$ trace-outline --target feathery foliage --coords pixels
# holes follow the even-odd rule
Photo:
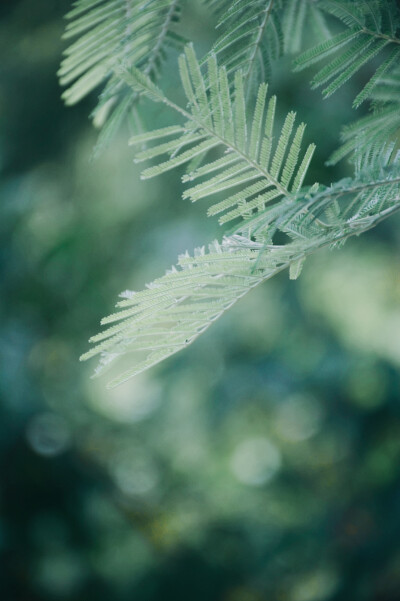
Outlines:
[[[247,94],[257,88],[259,83],[268,78],[271,68],[271,62],[279,57],[283,53],[294,53],[300,51],[304,31],[310,26],[319,38],[323,39],[329,34],[323,14],[318,3],[312,0],[294,0],[287,2],[280,0],[232,0],[225,2],[218,2],[210,0],[209,4],[217,8],[219,19],[217,30],[221,32],[212,49],[212,54],[216,55],[220,65],[226,67],[228,75],[241,68],[243,73]]]
[[[98,145],[99,149],[110,139],[126,117],[130,115],[139,95],[132,94],[115,72],[116,65],[123,64],[141,69],[145,74],[154,79],[158,76],[162,60],[168,46],[181,47],[183,39],[173,31],[173,26],[179,17],[181,3],[177,0],[77,0],[73,9],[65,16],[69,21],[64,35],[66,39],[76,38],[74,42],[65,50],[65,57],[58,72],[62,86],[70,86],[63,92],[63,98],[67,104],[74,104],[101,85],[105,85],[93,114],[94,123],[98,126],[103,126]]]
[[[369,114],[344,127],[341,133],[341,139],[343,143],[331,156],[328,164],[334,164],[348,155],[352,154],[364,156],[366,152],[376,152],[385,148],[388,143],[393,143],[399,147],[400,119],[400,69],[396,68],[389,76],[381,77],[370,96],[372,103],[372,109]]]
[[[400,130],[399,105],[399,73],[398,66],[400,58],[400,11],[397,3],[391,0],[345,1],[324,0],[319,6],[341,21],[346,29],[330,39],[306,51],[295,60],[295,69],[300,70],[324,60],[328,61],[313,79],[313,87],[326,86],[323,93],[326,98],[337,91],[347,80],[356,75],[364,67],[375,69],[372,75],[354,100],[353,107],[357,108],[368,99],[371,105],[370,114],[347,126],[343,129],[341,137],[343,144],[331,157],[328,164],[333,164],[350,154],[364,156],[369,152],[375,152],[397,137]]]
[[[226,67],[228,75],[238,69],[242,70],[246,84],[249,83],[249,88],[257,82],[265,80],[270,68],[270,62],[281,54],[282,40],[281,24],[276,9],[276,0],[237,0],[230,3],[220,18],[217,28],[221,33],[213,47],[212,51],[218,58],[219,64]]]
[[[400,39],[398,35],[400,23],[399,9],[396,2],[389,0],[375,0],[363,1],[343,0],[339,1],[325,0],[319,4],[324,10],[341,21],[346,29],[328,40],[324,41],[303,53],[295,61],[295,70],[301,70],[327,59],[327,63],[313,78],[313,87],[327,86],[323,89],[323,97],[328,97],[338,90],[341,86],[375,58],[381,58],[380,66],[354,100],[353,106],[357,107],[370,97],[372,91],[382,76],[397,64],[400,58]]]
[[[151,81],[136,70],[126,75],[126,81],[131,81],[133,89],[171,106],[187,119],[185,126],[170,127],[133,137],[130,144],[139,144],[145,141],[164,141],[137,154],[135,160],[139,162],[168,155],[167,159],[143,171],[142,177],[147,178],[159,175],[200,155],[205,159],[204,154],[212,149],[220,149],[221,155],[219,159],[206,162],[184,176],[183,180],[190,183],[190,187],[184,191],[184,197],[194,201],[224,193],[224,199],[209,207],[209,215],[221,214],[220,224],[239,218],[246,218],[264,209],[265,205],[297,192],[301,187],[315,147],[311,144],[304,153],[300,153],[305,126],[302,122],[295,130],[295,113],[291,112],[287,115],[279,136],[275,135],[274,127],[276,98],[267,99],[267,84],[260,84],[249,131],[244,95],[244,77],[241,71],[236,71],[233,91],[231,92],[225,67],[219,67],[214,56],[209,57],[207,79],[209,83],[208,89],[192,47],[188,46],[179,60],[182,83],[189,105],[189,112],[175,105],[165,97],[161,91],[157,91]],[[165,137],[171,138],[165,143]]]
[[[111,363],[122,355],[132,353],[135,357],[134,367],[111,382],[109,386],[114,386],[147,369],[190,344],[227,310],[250,290],[289,266],[291,279],[298,277],[306,257],[324,246],[339,247],[351,236],[360,234],[400,209],[400,167],[391,165],[386,156],[387,163],[373,169],[374,183],[370,184],[371,166],[357,173],[353,180],[346,179],[328,188],[315,187],[300,197],[285,200],[278,206],[279,210],[267,209],[258,221],[258,228],[284,232],[293,240],[285,245],[264,244],[243,236],[243,226],[239,227],[233,235],[224,238],[222,244],[214,242],[206,253],[204,247],[196,250],[193,258],[187,253],[179,258],[178,265],[140,292],[125,292],[125,299],[117,304],[119,311],[101,322],[110,327],[91,339],[96,346],[81,358],[86,359],[100,354],[100,361],[96,374],[101,374]]]
[[[63,84],[72,84],[65,94],[67,102],[74,103],[104,81],[106,85],[94,117],[100,122],[108,117],[105,138],[141,96],[165,105],[180,115],[178,124],[133,135],[129,143],[137,147],[135,162],[153,161],[141,174],[145,180],[186,164],[184,197],[193,201],[208,199],[208,215],[218,215],[220,224],[230,224],[221,241],[180,256],[177,265],[142,291],[124,293],[116,314],[102,320],[107,329],[90,339],[95,345],[82,359],[100,355],[99,374],[121,356],[132,352],[135,366],[111,383],[116,384],[158,363],[191,343],[231,306],[255,286],[288,267],[291,280],[299,276],[306,257],[325,246],[337,249],[351,236],[360,234],[400,209],[400,163],[398,150],[400,70],[397,66],[400,55],[400,11],[393,0],[205,0],[218,16],[220,37],[205,58],[199,62],[190,44],[179,58],[179,70],[186,101],[185,107],[175,104],[155,83],[165,44],[182,42],[170,29],[178,14],[178,0],[78,0],[71,14],[67,36],[84,35],[69,48],[61,69]],[[275,116],[276,96],[269,97],[265,77],[272,59],[283,53],[299,52],[303,33],[311,27],[322,41],[294,60],[297,71],[327,60],[313,80],[313,86],[325,86],[323,93],[327,98],[366,65],[376,70],[356,97],[354,108],[369,100],[371,112],[343,129],[342,146],[333,154],[331,163],[353,152],[355,175],[328,186],[303,186],[315,145],[302,149],[305,124],[295,125],[296,113],[289,112],[278,131]],[[324,17],[341,21],[344,28],[332,37]]]
[[[368,115],[348,125],[342,129],[341,138],[343,143],[331,156],[328,163],[332,165],[336,163],[351,153],[355,153],[356,157],[361,152],[361,157],[366,151],[375,152],[385,148],[388,141],[395,140],[398,147],[398,135],[400,131],[400,109],[398,101],[385,104]]]

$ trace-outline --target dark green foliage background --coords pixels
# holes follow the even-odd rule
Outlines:
[[[219,235],[216,223],[205,218],[204,206],[181,201],[179,173],[142,183],[124,132],[98,160],[89,162],[96,135],[87,119],[94,98],[67,110],[62,104],[56,74],[62,49],[60,38],[68,1],[23,0],[0,3],[1,298],[0,303],[0,598],[5,601],[157,600],[224,601],[397,601],[400,596],[400,341],[400,245],[398,217],[334,253],[327,251],[309,260],[299,281],[292,283],[285,273],[256,290],[188,350],[111,392],[105,389],[105,382],[89,380],[90,366],[77,363],[101,317],[109,313],[117,293],[125,288],[139,289],[175,261],[176,254]],[[326,102],[309,90],[308,77],[291,74],[288,60],[277,66],[272,83],[282,114],[294,107],[308,124],[308,140],[318,144],[310,178],[325,183],[346,175],[346,165],[330,171],[322,165],[337,144],[339,127],[354,116],[349,108],[365,73]],[[213,22],[196,3],[184,19],[187,37],[195,40],[199,55],[209,48]],[[259,443],[274,446],[275,465],[264,465],[251,445]],[[149,126],[170,119],[166,108],[150,106],[145,116]],[[175,58],[169,59],[163,84],[172,91],[176,84]]]

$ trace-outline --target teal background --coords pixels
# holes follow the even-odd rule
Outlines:
[[[102,317],[111,312],[120,290],[141,288],[175,262],[177,254],[222,235],[216,221],[206,218],[205,204],[191,205],[181,199],[180,172],[171,172],[159,179],[142,182],[124,130],[95,162],[90,159],[97,135],[87,118],[95,103],[95,95],[73,108],[63,107],[56,75],[62,52],[63,15],[71,5],[68,1],[20,0],[0,3],[0,280],[0,598],[5,601],[159,601],[397,601],[400,597],[400,374],[400,253],[399,218],[394,218],[335,252],[324,251],[309,259],[299,280],[291,282],[285,272],[253,292],[187,350],[115,390],[106,390],[107,378],[90,380],[93,365],[78,363]],[[337,145],[340,126],[356,116],[350,104],[368,73],[363,73],[327,102],[309,88],[310,73],[293,76],[288,58],[276,64],[270,86],[278,95],[280,115],[295,107],[301,120],[308,122],[307,141],[317,142],[317,151],[308,180],[328,183],[352,172],[347,164],[328,169],[323,163]],[[201,56],[214,40],[212,15],[195,2],[184,14],[183,28]],[[175,120],[167,108],[145,104],[142,117],[149,129]],[[178,99],[176,57],[170,54],[161,86]]]

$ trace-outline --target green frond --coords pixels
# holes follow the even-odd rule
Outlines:
[[[146,179],[186,164],[184,197],[194,202],[208,198],[208,215],[218,215],[221,224],[230,223],[231,228],[222,241],[179,257],[178,264],[139,293],[126,293],[117,306],[117,312],[101,321],[106,328],[90,340],[95,345],[82,359],[100,355],[98,374],[123,355],[132,354],[134,366],[110,384],[116,385],[188,346],[249,290],[288,267],[291,280],[299,277],[306,257],[324,247],[339,248],[350,237],[362,233],[400,209],[399,112],[400,77],[397,62],[400,55],[400,12],[392,0],[351,1],[347,0],[218,0],[207,0],[210,7],[219,10],[221,35],[206,59],[199,64],[192,45],[186,47],[178,62],[185,102],[177,106],[154,82],[158,68],[148,69],[148,49],[158,30],[147,28],[149,11],[165,16],[175,2],[164,0],[142,1],[135,20],[136,36],[127,30],[119,51],[129,39],[129,57],[121,57],[111,66],[107,61],[118,27],[121,0],[79,0],[72,14],[74,24],[71,35],[82,37],[70,49],[71,56],[83,56],[70,61],[68,75],[77,87],[71,94],[84,93],[108,77],[104,102],[97,114],[100,123],[112,109],[114,122],[121,121],[141,95],[175,110],[182,123],[134,135],[129,143],[137,147],[135,162],[153,161],[141,174]],[[334,154],[332,161],[354,152],[355,175],[328,186],[303,187],[315,146],[311,144],[303,150],[305,124],[296,125],[296,114],[290,111],[279,128],[276,122],[276,97],[268,97],[268,84],[254,85],[263,75],[272,53],[296,51],[310,14],[325,41],[304,53],[295,62],[297,71],[326,60],[314,79],[315,86],[324,86],[324,96],[330,96],[363,68],[377,64],[375,72],[354,100],[355,107],[370,99],[373,112],[345,128],[342,135],[343,146]],[[342,22],[344,30],[330,39],[321,10]],[[101,41],[102,47],[97,63],[95,48]]]
[[[361,69],[364,65],[375,57],[389,43],[385,40],[378,40],[370,47],[366,46],[360,51],[360,55],[357,59],[357,53],[353,58],[352,63],[345,68],[329,85],[323,92],[324,97],[326,98],[333,94],[336,91],[347,81]],[[365,90],[365,87],[362,92],[362,94]]]
[[[258,84],[269,76],[271,62],[279,57],[283,52],[294,53],[300,49],[305,31],[308,31],[308,22],[319,37],[328,35],[328,30],[323,13],[320,8],[320,2],[311,2],[307,0],[293,0],[286,2],[279,0],[232,0],[225,2],[214,2],[212,0],[207,3],[218,8],[217,14],[221,17],[217,29],[222,33],[213,46],[212,54],[217,56],[219,64],[225,66],[229,75],[241,68],[247,91],[247,97],[251,96],[253,89],[257,90]]]
[[[360,56],[363,57],[365,53],[374,42],[374,38],[359,36],[351,46],[343,53],[338,55],[333,59],[315,75],[312,81],[312,87],[316,88],[327,83],[331,79],[336,76],[340,76],[349,66],[352,67],[355,59]]]
[[[185,128],[174,130],[170,128],[147,134],[147,138],[155,141],[156,145],[136,153],[135,162],[168,155],[166,159],[143,171],[142,177],[146,178],[161,174],[170,169],[186,163],[210,149],[217,148],[225,154],[219,159],[207,162],[183,177],[185,182],[200,181],[186,189],[184,197],[194,201],[231,191],[223,201],[218,201],[215,208],[209,208],[209,214],[220,214],[224,211],[229,211],[219,219],[223,224],[228,219],[239,218],[263,209],[264,204],[282,196],[287,197],[301,188],[314,148],[313,144],[302,154],[301,147],[305,127],[302,123],[295,131],[295,113],[290,112],[284,122],[279,135],[274,135],[276,98],[267,99],[267,84],[260,84],[252,117],[247,113],[244,90],[244,77],[241,71],[235,72],[234,89],[230,89],[225,67],[219,68],[214,56],[208,58],[208,71],[203,75],[192,48],[190,46],[179,60],[182,83],[187,99],[190,112],[175,105],[165,98],[160,99],[185,116],[186,121]],[[135,90],[142,85],[145,95],[150,84],[139,71],[133,70],[131,76],[137,80],[132,84]],[[144,139],[142,135],[132,140],[141,143]],[[212,82],[208,89],[204,86],[206,81]],[[165,136],[171,136],[170,141],[164,142]],[[249,136],[247,129],[248,123],[251,124]],[[152,89],[149,96],[155,95]]]
[[[307,50],[294,60],[294,71],[300,71],[328,57],[350,42],[359,35],[358,31],[349,30],[342,32],[327,40],[325,40],[319,44]]]
[[[379,208],[379,212],[386,210],[390,212],[398,204],[400,192],[400,174],[395,145],[385,146],[386,150],[369,153],[359,158],[357,171],[354,180],[348,178],[337,183],[328,188],[315,184],[308,192],[304,189],[293,199],[282,199],[275,205],[267,206],[260,212],[245,219],[231,232],[236,234],[253,236],[258,238],[268,232],[279,230],[286,232],[292,237],[298,235],[307,239],[316,235],[319,231],[324,237],[333,232],[335,227],[341,227],[345,234],[349,227],[353,230],[362,210],[366,195],[371,194],[376,201],[381,194],[385,202]],[[373,227],[377,214],[377,208],[367,217],[371,219],[369,227]],[[364,214],[361,226],[365,225],[367,221]]]
[[[400,131],[400,114],[399,105],[398,101],[388,103],[366,116],[356,121],[343,129],[341,136],[343,144],[331,156],[328,164],[335,164],[340,160],[352,153],[356,152],[359,155],[363,155],[370,148],[376,146],[382,147],[389,141],[398,139],[398,134]]]
[[[66,16],[68,22],[63,38],[76,40],[66,49],[58,74],[62,85],[67,87],[62,96],[67,105],[75,104],[99,86],[105,85],[93,114],[94,123],[106,130],[100,135],[97,151],[109,140],[131,112],[138,98],[138,94],[133,94],[115,69],[122,64],[127,68],[136,67],[153,80],[157,78],[164,55],[167,47],[182,47],[183,41],[173,30],[173,25],[179,19],[180,4],[179,0],[149,0],[145,3],[141,0],[77,0],[73,8]]]
[[[124,293],[125,299],[118,303],[116,313],[103,320],[106,330],[91,339],[95,346],[81,359],[101,355],[96,375],[100,374],[122,355],[133,355],[133,367],[111,382],[109,386],[114,386],[162,361],[190,344],[250,290],[284,269],[289,268],[289,277],[294,280],[299,276],[306,257],[324,247],[338,248],[351,236],[360,234],[400,209],[400,170],[397,163],[392,164],[389,155],[384,163],[372,166],[366,159],[366,168],[358,172],[353,180],[348,178],[328,188],[316,186],[295,198],[288,198],[258,214],[258,242],[247,236],[245,222],[220,244],[214,242],[206,253],[204,248],[196,249],[194,256],[182,255],[176,267],[138,293]],[[269,234],[271,230],[285,232],[292,240],[285,245],[274,245]],[[270,241],[263,244],[263,238]]]
[[[322,2],[322,7],[328,12],[339,19],[350,28],[363,28],[366,24],[366,13],[368,9],[365,3],[356,2],[350,0],[339,2],[332,0],[326,0]]]
[[[390,55],[386,59],[378,68],[367,84],[354,100],[353,107],[357,108],[367,99],[371,98],[371,94],[373,90],[377,85],[385,74],[390,70],[392,66],[399,64],[400,58],[400,47],[394,47]]]
[[[356,160],[365,156],[372,151],[378,151],[378,153],[389,144],[393,143],[395,148],[399,148],[400,118],[400,70],[397,66],[388,71],[383,63],[377,71],[381,70],[380,76],[374,81],[368,94],[372,105],[370,113],[354,122],[344,127],[341,134],[342,145],[333,153],[328,163],[334,164],[351,153]],[[399,57],[399,50],[397,50],[388,60]]]
[[[322,92],[326,98],[335,92],[352,77],[378,57],[381,62],[367,84],[361,91],[354,102],[355,107],[359,106],[364,100],[370,97],[371,92],[383,74],[390,71],[396,64],[400,47],[400,38],[398,34],[400,27],[400,13],[398,5],[391,0],[362,2],[350,0],[325,0],[317,4],[325,11],[342,22],[346,29],[329,40],[326,40],[303,53],[294,62],[295,70],[301,70],[314,64],[324,61],[329,58],[329,62],[316,74],[313,80],[314,88],[330,83]]]
[[[251,248],[245,249],[234,249],[226,238],[222,245],[213,242],[206,255],[204,249],[198,249],[193,258],[187,254],[180,257],[178,265],[141,292],[132,295],[118,304],[120,312],[104,320],[104,324],[114,324],[98,336],[91,339],[97,345],[81,358],[85,360],[100,353],[101,357],[98,373],[102,372],[109,363],[122,354],[135,353],[139,358],[132,369],[110,384],[114,385],[148,368],[190,344],[203,332],[226,310],[250,289],[260,281],[260,276],[252,273],[249,267],[255,263],[256,251]]]

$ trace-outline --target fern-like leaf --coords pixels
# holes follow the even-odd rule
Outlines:
[[[311,26],[317,37],[325,38],[329,33],[323,14],[319,7],[319,3],[311,0],[292,0],[288,2],[281,0],[235,0],[221,1],[209,0],[208,4],[216,9],[220,19],[217,27],[220,35],[213,47],[211,54],[216,55],[220,65],[225,67],[229,75],[239,69],[242,69],[248,97],[259,83],[266,80],[270,74],[271,62],[279,57],[283,53],[294,53],[300,50],[304,33]]]
[[[98,144],[98,150],[108,141],[131,112],[138,98],[137,94],[133,95],[115,71],[118,65],[134,66],[153,79],[157,78],[166,47],[181,47],[183,41],[173,30],[173,25],[179,19],[180,4],[179,0],[77,0],[73,8],[66,16],[68,20],[64,38],[75,40],[66,50],[59,72],[60,83],[67,87],[62,96],[67,104],[74,104],[101,85],[105,85],[93,114],[94,124],[103,127]]]
[[[325,246],[337,248],[351,236],[360,234],[400,209],[400,170],[398,165],[375,168],[368,164],[365,170],[356,174],[354,180],[346,179],[329,188],[315,186],[295,199],[284,199],[277,207],[265,209],[260,231],[272,229],[288,234],[293,240],[284,245],[267,244],[255,241],[242,235],[243,225],[231,236],[225,238],[220,246],[215,241],[206,253],[204,248],[198,249],[193,257],[186,254],[179,258],[178,265],[139,293],[124,293],[125,299],[118,303],[118,312],[102,321],[108,328],[91,340],[96,345],[82,359],[100,355],[100,362],[96,374],[101,374],[112,363],[123,355],[132,353],[134,366],[109,384],[114,386],[147,369],[189,345],[217,319],[252,288],[289,266],[291,279],[298,277],[306,257]]]
[[[206,162],[184,176],[183,180],[191,186],[184,191],[184,197],[193,201],[224,194],[224,198],[209,207],[209,215],[221,215],[220,223],[243,218],[263,210],[266,204],[277,201],[283,197],[290,197],[300,190],[315,147],[311,144],[304,153],[301,148],[305,127],[303,123],[295,128],[295,113],[289,113],[280,132],[277,136],[274,127],[276,98],[267,98],[268,85],[260,84],[252,118],[248,117],[244,96],[244,76],[240,70],[235,73],[234,88],[230,90],[226,69],[218,66],[215,56],[208,57],[208,73],[203,77],[193,49],[190,45],[180,59],[180,69],[182,81],[189,105],[189,111],[173,104],[160,91],[155,99],[154,85],[137,70],[130,75],[134,89],[140,89],[154,99],[170,105],[184,115],[186,122],[183,128],[176,130],[176,136],[170,128],[151,134],[153,141],[158,137],[162,142],[136,154],[135,161],[140,162],[151,158],[168,156],[155,165],[144,169],[142,178],[149,178],[186,163],[212,149],[220,150],[220,158]],[[142,144],[142,136],[131,138],[131,144]],[[171,139],[165,143],[165,136],[170,135]],[[210,84],[207,90],[206,81]]]
[[[334,164],[350,154],[356,153],[356,157],[364,156],[368,151],[384,149],[389,142],[394,142],[395,146],[399,147],[400,117],[400,71],[398,67],[392,70],[390,74],[384,74],[383,63],[380,69],[381,74],[370,94],[370,98],[372,102],[372,111],[367,115],[344,127],[341,134],[342,146],[332,154],[328,164]]]
[[[362,2],[350,0],[324,0],[318,4],[326,12],[339,19],[345,25],[346,30],[306,51],[295,60],[295,70],[301,70],[329,58],[329,62],[315,75],[313,82],[314,87],[326,86],[323,90],[324,97],[328,97],[338,90],[342,85],[378,56],[381,58],[381,65],[362,90],[357,96],[354,102],[354,107],[358,107],[363,102],[370,97],[375,86],[384,73],[389,72],[398,62],[400,58],[400,39],[398,35],[400,27],[400,13],[397,3],[391,0],[371,0],[367,2]]]
[[[195,183],[185,193],[192,201],[223,192],[226,198],[210,208],[212,213],[224,212],[221,222],[240,218],[229,235],[224,237],[222,244],[214,243],[208,251],[197,249],[193,258],[186,253],[167,274],[137,294],[131,294],[117,306],[119,311],[102,322],[109,327],[91,340],[96,345],[83,358],[100,355],[99,374],[117,358],[127,353],[134,353],[134,367],[111,383],[116,384],[148,368],[190,344],[241,297],[254,287],[285,268],[290,268],[290,278],[297,278],[307,256],[325,246],[336,248],[351,236],[365,231],[400,208],[400,169],[393,156],[365,157],[353,180],[347,179],[328,187],[316,185],[304,189],[302,185],[313,151],[312,144],[303,155],[300,148],[304,130],[302,123],[294,133],[295,113],[288,113],[278,137],[274,135],[275,98],[267,99],[267,85],[260,85],[252,119],[247,118],[244,99],[243,76],[239,71],[235,76],[234,90],[230,91],[226,70],[218,67],[214,56],[208,59],[207,87],[192,47],[188,47],[180,62],[180,69],[189,109],[174,105],[150,79],[138,70],[123,74],[124,81],[156,101],[169,105],[185,117],[183,126],[172,126],[134,137],[133,144],[155,141],[156,145],[137,153],[137,161],[146,160],[167,154],[168,158],[144,171],[145,178],[153,176],[185,163],[210,149],[222,148],[220,158],[202,164],[183,179]],[[276,232],[287,236],[287,244],[274,244]]]

